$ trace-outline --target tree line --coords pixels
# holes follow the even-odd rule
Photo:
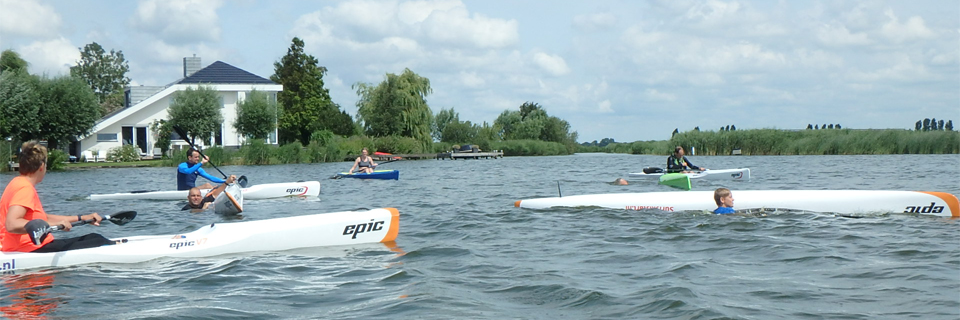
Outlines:
[[[918,120],[915,124],[915,131],[953,131],[954,128],[951,120],[944,122],[944,120],[938,120],[935,118],[925,118],[924,120]]]
[[[433,92],[429,80],[408,69],[399,74],[387,73],[381,83],[355,83],[358,112],[353,118],[333,101],[323,82],[327,69],[314,57],[304,52],[304,42],[295,36],[285,55],[274,63],[274,72],[270,79],[284,87],[273,102],[262,92],[250,92],[243,102],[238,103],[236,122],[231,124],[241,135],[261,140],[276,130],[281,146],[295,142],[306,147],[316,140],[322,144],[335,143],[349,137],[362,136],[396,142],[401,145],[390,148],[406,152],[431,152],[439,143],[442,148],[452,143],[477,144],[488,147],[511,140],[544,142],[561,147],[538,147],[529,153],[552,152],[566,155],[575,151],[577,134],[565,120],[548,115],[544,107],[534,102],[525,102],[515,110],[506,110],[491,124],[462,121],[452,107],[433,113],[425,98]],[[26,72],[28,63],[12,50],[5,50],[0,57],[0,137],[11,137],[19,141],[47,139],[50,149],[57,149],[80,136],[86,135],[101,117],[124,107],[123,90],[131,81],[126,76],[129,68],[121,50],[106,50],[94,41],[81,49],[81,58],[70,70],[70,75],[52,78],[31,75]],[[149,129],[160,138],[154,144],[166,153],[173,135],[172,126],[179,126],[188,132],[190,141],[208,141],[224,122],[220,113],[218,93],[209,87],[199,85],[176,93],[168,110],[170,117],[151,124]],[[506,146],[518,145],[515,151],[523,155],[532,143],[522,142]]]
[[[809,125],[805,128],[808,130],[832,129],[842,129],[841,125],[839,124],[823,124],[822,126],[818,125],[807,124]]]

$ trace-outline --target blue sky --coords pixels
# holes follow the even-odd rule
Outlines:
[[[808,124],[840,124],[846,128],[911,128],[924,117],[960,121],[960,5],[953,1],[517,1],[366,1],[148,0],[134,1],[82,0],[72,1],[0,0],[0,50],[13,49],[30,63],[30,73],[67,74],[79,58],[79,48],[93,42],[123,52],[130,65],[129,77],[138,85],[165,85],[182,77],[182,57],[199,55],[204,66],[219,60],[267,78],[273,73],[273,63],[283,56],[295,35],[306,41],[306,50],[328,69],[325,81],[334,101],[355,115],[357,96],[351,86],[357,82],[380,83],[386,73],[401,73],[405,67],[430,80],[434,91],[427,99],[434,112],[453,107],[463,120],[492,123],[503,110],[515,110],[526,101],[539,103],[549,114],[567,120],[583,142],[611,138],[621,142],[668,139],[672,130],[716,130],[731,123],[741,129],[765,128],[802,129]]]

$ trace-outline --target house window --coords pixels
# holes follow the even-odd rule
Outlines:
[[[118,134],[116,133],[98,133],[97,136],[97,142],[116,142],[117,140]]]

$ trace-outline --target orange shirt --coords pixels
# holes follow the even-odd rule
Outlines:
[[[47,220],[47,216],[40,201],[36,190],[32,184],[23,176],[17,176],[10,181],[0,197],[0,251],[7,252],[31,252],[53,241],[53,235],[49,234],[40,246],[34,245],[27,234],[17,234],[8,232],[5,225],[8,211],[10,206],[17,205],[25,208],[27,212],[24,217],[27,220],[40,219]]]

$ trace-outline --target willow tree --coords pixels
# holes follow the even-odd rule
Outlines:
[[[421,143],[425,148],[432,143],[431,130],[433,114],[425,99],[428,94],[432,93],[429,80],[416,74],[409,69],[405,69],[403,73],[399,75],[388,73],[385,80],[378,85],[363,83],[358,83],[353,86],[360,98],[357,103],[358,109],[358,116],[367,135],[375,137],[390,136],[412,137]]]

